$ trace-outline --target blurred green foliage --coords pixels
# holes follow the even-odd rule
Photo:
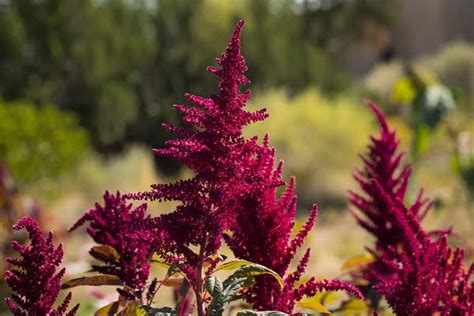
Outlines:
[[[30,184],[43,178],[50,177],[54,178],[74,166],[78,159],[88,151],[89,143],[87,131],[78,125],[77,120],[73,114],[62,112],[50,105],[34,106],[30,103],[26,102],[7,103],[0,101],[0,161],[6,164],[20,185]]]
[[[256,97],[251,108],[267,107],[271,118],[263,122],[250,126],[247,130],[248,135],[262,135],[269,133],[272,145],[277,148],[277,157],[285,161],[285,174],[297,176],[297,191],[301,199],[301,205],[307,206],[316,201],[321,205],[339,207],[344,204],[347,185],[352,183],[351,176],[357,154],[365,148],[369,134],[373,131],[372,127],[374,122],[370,112],[362,102],[354,101],[346,97],[329,98],[324,96],[318,91],[313,89],[291,98],[280,91],[269,91]]]
[[[431,56],[426,56],[420,59],[419,63],[435,72],[443,82],[456,91],[460,91],[460,105],[468,108],[472,117],[474,114],[474,45],[472,44],[461,42],[456,42],[449,45],[447,45],[438,53]]]
[[[135,120],[137,115],[138,97],[134,90],[140,89],[140,83],[144,80],[143,73],[152,62],[152,57],[155,50],[153,32],[150,26],[151,18],[142,7],[115,1],[98,2],[77,0],[67,1],[56,0],[40,1],[19,0],[9,2],[0,6],[0,89],[1,96],[7,100],[27,99],[39,103],[52,103],[76,112],[84,125],[92,132],[94,143],[108,145],[125,137],[125,126]]]
[[[248,22],[243,37],[243,49],[249,65],[249,76],[255,84],[252,88],[282,87],[293,95],[309,87],[317,87],[325,93],[333,94],[343,90],[351,83],[350,77],[343,69],[343,54],[348,45],[359,39],[370,25],[386,25],[392,23],[397,13],[398,0],[392,0],[382,3],[372,0],[339,1],[253,0],[222,1],[216,0],[100,0],[17,0],[0,2],[0,97],[8,101],[24,99],[37,103],[50,103],[78,114],[81,125],[89,129],[94,148],[107,153],[121,149],[130,142],[143,142],[150,146],[158,146],[169,136],[162,131],[159,122],[176,120],[170,103],[182,101],[185,91],[205,95],[216,90],[216,79],[205,72],[206,68],[223,49],[234,23],[242,17]]]
[[[451,90],[457,102],[459,111],[456,119],[450,125],[450,133],[455,141],[455,148],[452,157],[451,166],[453,171],[457,174],[464,184],[469,194],[470,202],[474,201],[474,146],[473,142],[474,134],[474,45],[462,42],[455,42],[443,48],[439,53],[421,58],[419,62],[437,73],[439,77]]]
[[[373,72],[368,75],[364,81],[364,85],[389,112],[404,116],[405,121],[409,124],[412,131],[410,154],[414,163],[429,149],[433,133],[444,123],[457,107],[455,95],[447,82],[443,82],[434,70],[425,66],[424,62],[409,64],[404,64],[395,61],[389,64],[376,66]],[[463,112],[467,112],[468,107],[464,107]]]
[[[411,150],[412,161],[416,162],[420,157],[428,149],[429,139],[432,134],[455,108],[456,106],[454,99],[450,90],[440,82],[436,74],[423,67],[416,65],[411,65],[406,67],[407,76],[400,80],[407,80],[413,91],[413,97],[409,104],[411,108],[410,124],[413,131],[413,136]]]
[[[418,69],[424,69],[423,80],[427,82],[427,85],[432,85],[440,82],[450,89],[453,96],[456,102],[463,114],[469,117],[474,117],[474,45],[469,43],[461,42],[456,42],[445,45],[439,52],[434,54],[423,56],[412,63],[418,65]],[[365,78],[362,86],[370,93],[376,95],[382,99],[385,104],[395,103],[396,104],[407,104],[413,101],[415,92],[409,78],[400,78],[407,74],[401,61],[392,61],[391,63],[381,64],[377,65]]]

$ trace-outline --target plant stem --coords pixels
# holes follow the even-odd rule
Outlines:
[[[196,276],[194,289],[196,297],[196,301],[198,316],[205,316],[204,308],[203,293],[203,289],[202,266],[203,268],[205,250],[207,245],[208,240],[208,236],[206,235],[201,245],[199,255],[198,262],[196,266],[196,273],[195,271]]]
[[[199,274],[198,272],[196,276],[195,287],[196,300],[198,316],[205,316],[203,303],[202,292],[202,275],[200,269],[201,271],[202,265],[200,263],[196,268],[196,273],[199,268]]]

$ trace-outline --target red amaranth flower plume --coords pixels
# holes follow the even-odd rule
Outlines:
[[[388,125],[386,118],[378,107],[374,104],[369,102],[368,105],[375,113],[381,127],[379,133],[379,138],[371,137],[371,143],[365,156],[361,156],[365,166],[362,170],[356,169],[354,176],[363,194],[356,193],[352,191],[349,192],[349,200],[360,212],[351,211],[359,224],[376,237],[377,243],[375,248],[386,248],[395,245],[403,238],[403,234],[395,228],[378,205],[380,199],[371,183],[372,179],[376,180],[383,189],[395,198],[404,202],[411,171],[410,165],[401,166],[401,162],[404,156],[404,152],[399,152],[399,141],[397,138],[395,130],[391,130]],[[423,219],[431,207],[431,200],[424,198],[421,189],[414,203],[409,207],[409,211],[416,215],[419,220]],[[363,216],[359,215],[361,212]]]
[[[194,178],[169,184],[154,184],[149,192],[127,195],[133,199],[160,200],[175,200],[181,203],[174,212],[162,216],[156,221],[157,225],[167,238],[163,246],[161,255],[168,259],[187,264],[196,267],[201,265],[203,259],[215,253],[220,246],[223,232],[232,226],[235,219],[235,209],[242,196],[253,186],[254,178],[248,167],[259,148],[255,138],[245,139],[242,135],[242,128],[252,122],[262,120],[266,117],[265,109],[255,112],[246,111],[244,107],[250,96],[250,91],[240,92],[240,85],[250,83],[243,73],[248,69],[240,50],[240,36],[244,21],[239,21],[223,54],[217,61],[218,67],[208,67],[208,71],[220,77],[219,93],[206,98],[186,93],[186,97],[193,106],[175,105],[175,109],[183,114],[183,122],[194,127],[190,129],[163,124],[165,128],[179,137],[166,142],[166,148],[153,150],[156,154],[176,158],[195,172]],[[199,253],[192,250],[194,245],[202,249]]]
[[[293,239],[291,236],[295,222],[297,197],[294,193],[296,181],[292,178],[284,193],[278,197],[277,189],[285,184],[281,178],[282,168],[282,162],[274,169],[275,150],[268,147],[268,137],[266,136],[252,168],[254,177],[259,185],[243,197],[237,216],[237,223],[233,228],[231,234],[225,236],[228,244],[237,257],[261,264],[275,271],[284,277],[284,285],[283,290],[272,277],[262,276],[256,278],[256,284],[245,291],[245,298],[256,310],[277,310],[288,313],[292,313],[297,301],[301,300],[305,295],[312,296],[322,290],[346,290],[361,298],[360,292],[350,284],[336,280],[330,281],[326,280],[317,281],[313,278],[300,285],[296,285],[303,275],[310,257],[310,249],[306,250],[295,271],[289,274],[287,273],[291,262],[315,223],[317,215],[317,207],[313,206],[311,213],[307,221]]]
[[[242,128],[249,123],[265,119],[267,115],[265,111],[249,112],[243,109],[250,96],[250,91],[240,92],[240,85],[250,83],[243,73],[248,69],[240,51],[240,36],[243,20],[237,24],[226,49],[217,62],[220,67],[208,67],[209,71],[220,78],[219,93],[205,98],[188,94],[187,98],[194,106],[175,105],[176,109],[184,114],[183,121],[195,129],[187,129],[168,125],[164,126],[180,138],[166,142],[167,148],[155,149],[155,153],[178,159],[196,173],[191,179],[169,184],[154,184],[150,192],[127,195],[133,199],[159,200],[163,199],[181,201],[176,211],[162,216],[154,222],[166,238],[161,247],[161,255],[171,262],[180,263],[197,294],[198,313],[202,314],[199,293],[202,287],[201,272],[203,261],[219,249],[224,231],[229,230],[234,232],[226,239],[237,257],[262,264],[284,275],[296,253],[315,221],[317,212],[315,207],[307,223],[295,238],[291,240],[291,232],[294,225],[296,206],[293,181],[280,199],[276,200],[276,189],[284,183],[281,178],[281,165],[274,170],[274,150],[268,147],[268,136],[264,140],[263,145],[257,144],[257,136],[246,140],[242,135]],[[309,257],[308,251],[296,271],[286,278],[285,289],[281,289],[273,279],[264,276],[258,277],[257,284],[246,293],[248,301],[259,309],[278,309],[284,311],[292,311],[297,300],[323,289],[346,289],[360,295],[356,288],[338,281],[311,281],[299,286],[294,285],[302,276]],[[201,247],[199,253],[192,251],[193,246]]]
[[[404,201],[410,173],[408,165],[399,170],[402,154],[397,154],[398,144],[394,131],[389,129],[386,119],[381,111],[373,104],[369,102],[369,106],[375,113],[381,126],[379,139],[372,137],[367,156],[363,157],[364,169],[356,171],[355,177],[363,193],[350,192],[350,200],[362,215],[353,212],[359,224],[376,237],[375,248],[371,250],[375,256],[375,261],[367,266],[361,276],[374,285],[377,291],[384,296],[397,315],[432,315],[436,313],[443,315],[472,315],[474,306],[473,266],[467,271],[463,266],[463,250],[450,248],[447,243],[447,233],[435,234],[427,232],[421,227],[420,222],[429,210],[431,202],[427,199],[422,198],[421,190],[412,206],[406,206]]]
[[[122,282],[124,289],[118,292],[128,298],[134,298],[141,299],[150,270],[150,260],[153,253],[152,247],[159,235],[155,230],[150,228],[150,217],[146,214],[147,206],[143,204],[132,210],[132,206],[118,191],[115,195],[108,192],[104,193],[104,206],[96,203],[95,207],[91,209],[80,218],[70,229],[70,232],[89,221],[87,231],[94,241],[99,244],[112,247],[116,252],[115,258],[105,257],[92,249],[89,254],[106,265],[93,266],[94,270],[106,274],[117,276]]]
[[[61,245],[55,247],[53,243],[53,236],[51,231],[46,239],[37,222],[32,217],[22,217],[13,227],[14,230],[27,229],[31,241],[31,245],[22,245],[15,241],[12,242],[12,247],[20,254],[21,258],[7,258],[8,263],[15,267],[7,271],[5,279],[10,287],[13,291],[11,298],[6,298],[6,303],[11,312],[16,316],[41,316],[45,315],[54,316],[59,316],[63,315],[72,316],[76,314],[79,304],[68,312],[67,311],[68,306],[71,299],[71,293],[69,293],[61,304],[56,308],[53,307],[60,292],[61,286],[61,279],[65,272],[64,268],[57,272],[56,271],[62,260],[63,256],[63,250]]]
[[[179,137],[166,142],[166,148],[153,150],[156,154],[176,158],[192,170],[195,174],[194,178],[169,184],[154,184],[149,192],[128,195],[130,199],[162,200],[173,200],[181,202],[175,211],[155,219],[155,225],[164,238],[158,248],[158,252],[166,261],[180,264],[180,269],[186,276],[196,295],[197,313],[204,316],[203,276],[202,271],[204,260],[215,254],[220,247],[223,233],[234,225],[236,212],[241,200],[255,185],[255,178],[249,167],[253,162],[256,154],[260,149],[256,137],[246,140],[242,135],[242,129],[245,125],[267,118],[265,110],[250,112],[244,109],[250,95],[250,91],[240,92],[240,85],[251,83],[244,75],[247,67],[240,50],[240,36],[244,21],[239,21],[223,54],[216,60],[219,67],[208,67],[208,71],[220,78],[218,95],[211,94],[207,98],[189,94],[184,95],[193,106],[175,105],[175,109],[183,114],[183,122],[194,127],[190,129],[164,124],[165,128]]]
[[[403,234],[403,239],[396,245],[390,247],[382,252],[378,259],[386,267],[381,274],[378,269],[369,270],[372,278],[378,283],[375,287],[386,299],[397,315],[433,315],[437,313],[441,315],[457,315],[468,316],[474,314],[474,264],[467,271],[463,265],[464,252],[460,249],[448,247],[446,233],[436,240],[420,226],[419,219],[400,200],[395,198],[385,191],[383,187],[374,179],[373,186],[381,201],[380,207],[386,211],[386,215],[397,230]]]

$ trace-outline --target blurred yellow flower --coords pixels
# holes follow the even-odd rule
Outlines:
[[[391,95],[391,100],[396,103],[400,104],[404,104],[404,105],[412,103],[412,102],[416,96],[416,91],[414,86],[413,85],[411,80],[407,77],[404,77],[396,81],[393,87]]]

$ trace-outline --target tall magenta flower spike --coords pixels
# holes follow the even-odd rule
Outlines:
[[[248,69],[240,50],[240,35],[244,22],[240,21],[237,25],[223,54],[217,61],[218,67],[208,67],[208,71],[220,78],[219,94],[202,97],[190,94],[184,95],[194,106],[174,105],[175,109],[183,114],[183,122],[191,126],[190,129],[164,124],[164,128],[176,134],[178,138],[166,142],[166,147],[154,150],[155,154],[176,158],[191,169],[195,174],[194,178],[169,184],[154,184],[149,192],[127,195],[131,199],[160,200],[175,200],[181,203],[174,212],[162,216],[156,220],[156,224],[168,239],[162,244],[161,255],[171,261],[197,266],[208,256],[216,253],[220,246],[223,232],[234,225],[236,213],[236,209],[240,201],[254,186],[254,177],[248,165],[252,163],[253,158],[260,149],[256,138],[246,139],[242,136],[242,128],[249,123],[262,120],[267,116],[265,110],[254,112],[245,111],[244,107],[250,96],[250,91],[241,92],[239,86],[250,83],[243,73]],[[200,248],[199,254],[193,250],[194,245]]]
[[[423,198],[421,190],[412,206],[406,206],[404,199],[410,173],[408,165],[400,169],[401,154],[397,153],[399,143],[394,132],[389,127],[385,117],[379,108],[370,102],[368,106],[375,112],[381,126],[379,138],[371,137],[368,154],[362,158],[364,162],[364,169],[356,171],[355,177],[363,193],[350,192],[350,201],[361,213],[353,212],[359,224],[376,237],[375,247],[371,250],[375,257],[375,261],[367,266],[363,273],[363,277],[375,286],[379,293],[384,296],[397,315],[433,315],[437,313],[441,315],[474,315],[474,294],[473,265],[467,270],[463,265],[463,253],[461,249],[449,247],[447,243],[448,230],[437,234],[426,232],[419,223],[429,210],[431,202]]]
[[[324,280],[318,281],[314,278],[310,278],[309,281],[297,285],[304,273],[310,258],[310,249],[306,250],[295,271],[288,273],[290,265],[299,249],[315,223],[317,216],[317,208],[315,204],[307,221],[293,239],[291,235],[295,224],[297,198],[294,193],[296,181],[292,178],[284,193],[278,197],[277,189],[284,185],[281,175],[282,171],[282,161],[274,168],[275,150],[268,147],[268,137],[266,136],[262,147],[252,167],[255,180],[259,185],[254,187],[253,191],[242,199],[237,218],[237,222],[232,232],[226,236],[226,240],[236,257],[258,263],[270,268],[284,277],[284,285],[283,289],[273,278],[266,276],[256,277],[256,284],[245,291],[245,298],[256,310],[276,310],[288,313],[292,313],[296,303],[305,296],[312,296],[321,291],[345,290],[362,299],[361,293],[352,285],[338,280]]]
[[[265,119],[267,115],[265,109],[250,113],[244,109],[250,97],[250,91],[240,92],[240,85],[251,83],[244,75],[247,67],[240,50],[240,36],[244,22],[239,21],[223,54],[217,60],[218,67],[208,67],[209,71],[220,78],[219,93],[206,98],[189,94],[185,96],[194,106],[175,105],[176,109],[183,114],[183,121],[194,128],[188,129],[165,124],[165,128],[177,135],[178,139],[167,141],[165,149],[155,149],[155,153],[178,159],[196,173],[193,178],[175,183],[152,185],[152,191],[127,195],[133,199],[160,200],[175,200],[181,203],[174,212],[162,216],[154,222],[167,239],[162,245],[160,254],[171,262],[180,263],[188,278],[199,291],[200,283],[200,268],[205,258],[216,253],[220,246],[224,232],[230,231],[226,238],[236,257],[263,264],[283,275],[315,221],[317,212],[315,206],[306,225],[293,240],[290,236],[294,223],[296,207],[293,180],[283,196],[276,202],[276,189],[284,183],[281,178],[281,165],[274,170],[274,150],[269,148],[267,136],[262,145],[257,143],[257,136],[246,140],[242,135],[242,129],[245,125]],[[309,249],[295,272],[286,278],[285,288],[281,289],[275,281],[263,276],[257,278],[257,284],[246,291],[246,299],[257,309],[276,309],[284,311],[292,311],[296,302],[305,295],[311,295],[322,289],[346,289],[360,296],[357,289],[350,285],[339,281],[317,281],[313,279],[302,285],[296,285],[304,271],[309,259]],[[193,250],[194,245],[201,249],[198,253]]]
[[[64,315],[71,316],[75,315],[79,306],[78,304],[67,313],[67,309],[71,299],[71,293],[69,293],[61,304],[56,308],[53,307],[61,289],[61,279],[65,272],[64,268],[57,272],[57,268],[61,263],[63,256],[63,250],[61,245],[55,247],[53,243],[53,236],[51,232],[45,237],[38,224],[32,217],[22,217],[13,227],[14,230],[27,229],[31,243],[30,245],[22,245],[15,241],[12,242],[12,247],[20,254],[20,258],[7,258],[8,263],[14,267],[6,271],[6,280],[13,292],[10,298],[6,298],[6,303],[11,312],[16,316],[60,316]]]
[[[105,274],[118,276],[125,288],[119,290],[120,294],[129,299],[141,299],[150,271],[150,260],[153,253],[153,247],[160,234],[150,227],[150,218],[146,213],[147,208],[146,204],[141,205],[134,209],[120,193],[112,194],[107,191],[104,195],[104,205],[97,204],[80,218],[70,229],[71,231],[88,222],[89,226],[87,231],[94,241],[99,244],[112,247],[116,253],[116,256],[104,256],[94,251],[94,247],[90,252],[93,257],[105,264],[92,266],[94,270]]]
[[[397,138],[395,130],[391,130],[384,115],[378,107],[374,104],[369,102],[368,105],[373,111],[377,118],[381,128],[380,128],[378,137],[370,137],[371,143],[368,147],[367,154],[360,156],[364,163],[364,169],[356,169],[354,176],[362,192],[361,194],[349,191],[349,200],[361,213],[352,212],[358,223],[377,238],[377,247],[384,248],[395,245],[404,236],[390,223],[388,218],[381,212],[377,206],[380,200],[372,184],[372,179],[376,180],[383,189],[395,198],[404,202],[411,171],[411,166],[401,164],[405,153],[399,151],[399,141]],[[431,208],[432,200],[423,197],[423,190],[420,190],[414,203],[409,207],[410,211],[420,220],[424,218]],[[358,214],[362,213],[363,217]]]

